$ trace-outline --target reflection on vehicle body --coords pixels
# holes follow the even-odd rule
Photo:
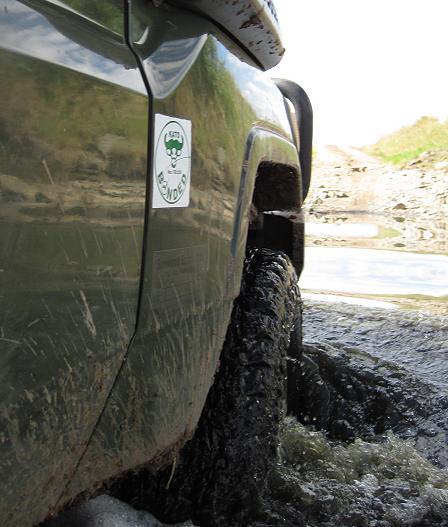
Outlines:
[[[260,71],[275,59],[270,55],[263,64],[263,45],[249,52],[233,42],[212,20],[194,11],[137,0],[112,2],[0,0],[0,246],[1,252],[0,275],[1,481],[0,514],[6,527],[32,525],[104,481],[147,463],[155,468],[170,463],[181,446],[193,435],[217,367],[233,304],[238,294],[248,235],[252,244],[275,239],[262,212],[301,208],[300,164],[283,95]],[[191,178],[188,207],[152,208],[154,124],[155,114],[191,121]],[[285,220],[275,247],[289,254],[298,272],[302,269],[303,225]],[[249,209],[253,200],[260,215],[255,223],[249,225]]]

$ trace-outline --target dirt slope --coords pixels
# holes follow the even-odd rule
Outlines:
[[[314,165],[311,191],[306,201],[307,221],[319,223],[368,223],[380,226],[378,235],[365,243],[367,247],[448,253],[448,163],[431,161],[431,155],[423,154],[419,159],[400,169],[385,165],[357,149],[328,146],[319,149]],[[315,240],[315,244],[321,244],[339,246],[353,246],[353,240],[333,237],[327,240]],[[356,247],[364,244],[356,243]]]

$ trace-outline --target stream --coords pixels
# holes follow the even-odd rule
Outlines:
[[[448,525],[448,306],[448,271],[446,207],[446,188],[442,184],[444,176],[429,170],[394,171],[352,151],[330,148],[331,159],[318,162],[306,224],[307,240],[305,269],[300,281],[304,303],[304,332],[305,354],[318,366],[322,384],[330,395],[325,422],[321,424],[322,410],[310,407],[299,423],[294,419],[286,421],[282,441],[282,458],[273,488],[273,495],[287,513],[285,495],[301,515],[286,515],[287,524],[314,527],[407,527]],[[426,191],[418,190],[426,180],[435,182],[440,208],[427,205],[436,200]]]

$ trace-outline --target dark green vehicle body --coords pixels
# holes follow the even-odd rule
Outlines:
[[[288,104],[273,82],[264,75],[257,56],[225,28],[225,22],[201,10],[201,2],[156,4],[146,0],[65,0],[0,0],[0,473],[0,520],[5,527],[34,525],[84,491],[91,492],[103,482],[143,465],[159,466],[171,462],[175,453],[193,434],[218,364],[233,301],[238,294],[252,206],[264,211],[292,210],[296,219],[274,236],[261,232],[252,237],[253,244],[264,237],[266,245],[280,243],[301,270],[303,229],[299,216],[302,197],[299,157]],[[156,114],[191,122],[191,166],[188,206],[154,208],[155,176],[153,170]]]

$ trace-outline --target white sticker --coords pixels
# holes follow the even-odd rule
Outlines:
[[[152,202],[152,208],[188,207],[190,198],[191,164],[191,121],[159,114],[155,114],[154,139],[153,197]]]

